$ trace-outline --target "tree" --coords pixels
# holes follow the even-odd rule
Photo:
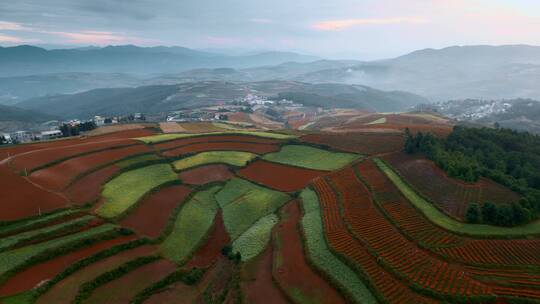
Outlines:
[[[497,209],[495,205],[491,202],[486,202],[482,207],[482,218],[484,223],[493,224],[495,223],[497,214]]]
[[[512,213],[512,222],[514,225],[518,225],[523,223],[528,220],[527,216],[524,210],[525,210],[520,204],[516,203],[512,203],[511,205]]]
[[[497,208],[496,209],[496,215],[495,224],[502,226],[511,226],[514,224],[513,219],[513,215],[512,208],[508,205],[502,205]]]
[[[4,136],[0,136],[0,145],[6,144],[7,142],[7,141]]]
[[[480,217],[480,213],[478,204],[476,203],[470,203],[468,206],[466,214],[466,221],[470,223],[479,223],[481,219]]]

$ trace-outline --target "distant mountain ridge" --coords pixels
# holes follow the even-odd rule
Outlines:
[[[108,73],[128,73],[143,74],[177,72],[185,70],[205,67],[210,68],[224,67],[243,68],[266,65],[274,65],[290,61],[305,62],[317,60],[317,57],[285,52],[266,52],[258,54],[243,56],[229,56],[205,52],[182,47],[140,47],[132,45],[116,46],[109,46],[101,48],[71,49],[59,49],[47,50],[42,48],[26,45],[12,47],[0,47],[0,77],[26,76],[40,74],[75,72]]]

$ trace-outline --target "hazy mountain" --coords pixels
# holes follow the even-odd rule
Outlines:
[[[386,90],[392,89],[409,91],[436,100],[475,98],[497,99],[522,97],[527,98],[540,98],[540,64],[540,47],[521,45],[510,45],[508,46],[475,46],[451,47],[438,50],[431,49],[421,50],[393,59],[359,64],[347,67],[317,71],[299,76],[296,80],[308,82],[316,82],[358,83]]]
[[[492,126],[496,123],[501,127],[527,131],[540,134],[540,102],[535,100],[529,99],[491,100],[466,99],[464,100],[454,100],[432,104],[428,107],[449,117],[460,121]]]
[[[151,113],[161,113],[186,108],[220,104],[245,96],[248,92],[263,96],[289,98],[307,105],[331,108],[338,106],[383,111],[397,111],[428,101],[422,97],[408,93],[400,92],[388,92],[372,89],[367,87],[337,84],[311,84],[287,81],[272,81],[243,83],[233,82],[207,81],[185,83],[174,85],[163,85],[145,86],[134,88],[98,89],[82,93],[67,95],[49,96],[27,100],[17,105],[23,108],[34,110],[39,110],[66,118],[87,118],[97,115],[114,115],[138,112]]]
[[[243,56],[230,56],[194,50],[181,47],[139,47],[131,45],[111,46],[99,48],[59,49],[49,50],[31,46],[23,46],[0,48],[0,76],[7,77],[54,73],[79,72],[106,73],[134,73],[139,74],[162,73],[174,73],[189,69],[226,67],[237,68],[243,68],[267,65],[274,65],[291,61],[304,62],[318,60],[316,57],[284,52],[267,52]]]
[[[44,122],[56,119],[57,115],[51,115],[32,110],[21,109],[21,108],[10,106],[0,105],[0,132],[11,132],[19,130],[35,130],[43,128],[39,125]]]

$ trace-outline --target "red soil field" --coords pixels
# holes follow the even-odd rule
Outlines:
[[[323,179],[319,178],[313,184],[320,200],[323,223],[325,233],[328,244],[334,251],[347,257],[357,265],[368,276],[377,292],[390,303],[438,303],[438,302],[414,292],[403,282],[395,277],[379,264],[377,260],[357,238],[353,237],[349,231],[345,223],[341,217],[336,194],[329,184]]]
[[[327,173],[328,172],[315,170],[293,167],[285,165],[269,162],[262,160],[258,160],[237,172],[242,177],[270,187],[280,191],[290,192],[299,190],[303,188],[312,180]]]
[[[78,177],[86,172],[127,157],[152,151],[148,146],[141,145],[134,146],[118,149],[104,151],[70,159],[55,165],[35,172],[30,175],[31,180],[45,187],[53,190],[60,191],[67,187]]]
[[[270,243],[265,250],[258,256],[242,265],[241,278],[241,286],[243,295],[246,303],[271,303],[275,304],[284,303],[290,303],[280,289],[275,285],[272,277],[273,247]]]
[[[0,184],[2,187],[2,198],[0,201],[0,207],[2,211],[0,214],[0,221],[9,221],[31,216],[37,216],[41,210],[42,213],[52,211],[56,209],[68,207],[69,203],[66,198],[58,194],[44,190],[29,182],[27,179],[16,174],[5,164],[0,164]]]
[[[240,151],[249,152],[257,154],[264,154],[279,151],[279,145],[262,144],[256,143],[232,142],[211,142],[209,143],[197,143],[174,149],[164,152],[163,155],[170,157],[180,156],[185,154],[212,151]]]
[[[11,295],[31,289],[41,282],[52,278],[70,265],[78,261],[103,250],[113,246],[131,241],[137,238],[136,236],[129,236],[103,241],[56,258],[30,267],[16,274],[5,282],[0,288],[0,296],[4,296]]]
[[[224,142],[242,142],[249,143],[272,144],[278,144],[282,141],[278,140],[258,137],[254,136],[232,135],[209,135],[207,136],[199,136],[188,138],[183,138],[179,139],[156,144],[153,146],[158,150],[163,151],[180,147],[196,143]]]
[[[362,133],[358,132],[359,133],[315,134],[311,134],[300,137],[300,140],[305,142],[330,146],[330,147],[348,152],[361,153],[359,154],[372,155],[393,152],[402,150],[405,142],[405,137],[400,134],[390,134]]]
[[[199,167],[185,171],[182,171],[179,175],[179,179],[183,182],[187,184],[194,185],[202,185],[213,182],[220,181],[225,181],[235,176],[234,175],[227,166],[222,164],[217,164],[213,165],[208,165]]]
[[[249,123],[254,124],[253,120],[250,118],[249,114],[241,112],[234,112],[236,113],[232,113],[228,114],[228,118],[230,121],[237,122]]]
[[[463,220],[468,204],[474,202],[482,204],[488,201],[496,203],[506,203],[517,202],[520,198],[518,194],[505,187],[490,180],[482,178],[476,183],[466,183],[458,179],[448,177],[443,170],[438,167],[431,161],[417,156],[413,156],[402,153],[397,153],[384,156],[384,158],[392,167],[396,169],[403,178],[415,189],[447,214],[458,219]]]
[[[89,304],[100,304],[107,303],[124,304],[129,304],[132,299],[141,291],[155,282],[172,273],[176,270],[176,265],[170,261],[162,259],[142,266],[130,272],[115,280],[97,288],[85,302]]]
[[[20,154],[11,159],[10,164],[22,172],[25,168],[29,172],[33,171],[36,168],[62,159],[71,158],[84,153],[90,153],[107,149],[137,144],[139,142],[129,139],[112,139],[101,142],[94,142],[74,144],[75,145],[60,147],[52,147]]]
[[[214,225],[207,239],[205,244],[198,249],[193,255],[192,259],[187,263],[186,268],[191,269],[189,268],[195,267],[200,268],[207,267],[213,264],[222,256],[221,249],[226,245],[230,243],[230,238],[224,226],[221,209],[219,210],[214,221]]]
[[[157,238],[166,226],[173,211],[179,204],[181,204],[190,193],[191,189],[185,186],[179,185],[175,185],[163,188],[156,192],[151,194],[142,200],[142,202],[120,222],[121,225],[130,229],[140,234],[153,238]]]
[[[300,292],[304,298],[311,299],[313,303],[326,303],[330,304],[339,303],[346,303],[342,296],[321,277],[311,269],[305,259],[302,241],[298,228],[298,224],[301,217],[301,211],[297,201],[292,201],[283,208],[281,216],[282,219],[273,231],[274,255],[273,260],[273,276],[275,280],[285,292],[290,294]]]
[[[408,281],[413,282],[424,288],[432,290],[441,294],[447,294],[467,296],[480,295],[488,295],[492,293],[492,288],[474,279],[469,275],[463,272],[462,266],[449,263],[442,259],[434,257],[403,236],[376,208],[366,187],[356,177],[352,168],[347,168],[331,174],[331,179],[336,191],[341,194],[345,220],[350,224],[351,232],[366,244],[369,248],[378,253],[379,257],[390,267],[405,277]]]
[[[112,270],[122,264],[141,256],[148,256],[156,251],[156,246],[145,245],[147,246],[141,246],[134,249],[123,251],[115,255],[96,262],[89,265],[65,278],[56,284],[36,301],[37,304],[64,303],[72,303],[76,296],[81,285],[86,282],[90,281],[101,274]]]
[[[81,178],[68,187],[64,192],[71,202],[76,205],[81,206],[87,203],[97,201],[101,194],[101,187],[113,176],[121,169],[115,165],[111,165],[91,173]]]

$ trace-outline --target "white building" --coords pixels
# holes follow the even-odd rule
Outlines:
[[[98,126],[103,126],[105,123],[105,118],[100,116],[95,116],[93,120],[96,125],[96,126],[100,127]]]
[[[62,137],[63,133],[59,130],[53,130],[51,131],[45,131],[41,132],[40,136],[41,140],[47,140],[54,139]]]
[[[18,131],[10,134],[12,141],[15,141],[20,143],[24,143],[31,142],[33,139],[33,135],[31,132],[27,131]]]

